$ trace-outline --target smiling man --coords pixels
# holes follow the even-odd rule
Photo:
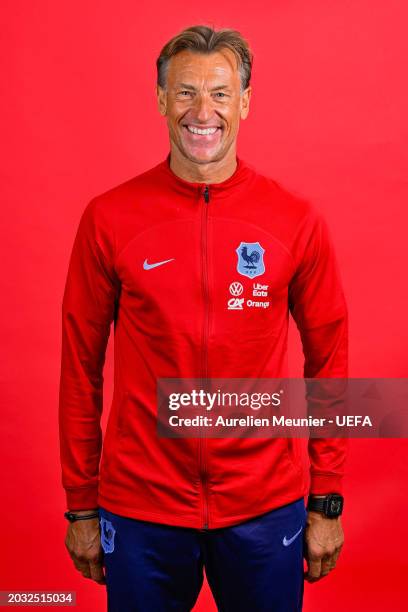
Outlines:
[[[248,77],[243,74],[244,68],[238,69],[236,53],[229,46],[204,54],[199,54],[188,48],[171,56],[171,61],[163,65],[163,57],[159,59],[159,75],[158,94],[159,110],[167,119],[171,147],[170,166],[175,173],[186,180],[211,183],[217,183],[232,175],[236,167],[236,144],[240,119],[245,119],[249,111],[251,88],[247,83]],[[172,53],[171,46],[167,53]]]
[[[311,438],[308,443],[310,474],[305,471],[299,440],[284,438],[169,438],[157,436],[157,379],[162,378],[280,378],[288,376],[287,359],[288,312],[294,317],[303,342],[305,377],[347,377],[347,309],[329,231],[321,214],[307,201],[295,196],[236,155],[239,123],[249,115],[252,54],[245,39],[234,30],[194,26],[183,31],[165,45],[158,59],[157,99],[159,111],[167,120],[170,154],[153,168],[93,198],[83,212],[71,254],[62,307],[62,352],[59,415],[62,475],[69,511],[66,545],[77,569],[85,576],[107,586],[109,612],[192,610],[203,583],[203,567],[219,610],[231,612],[288,612],[302,610],[304,577],[313,583],[334,569],[344,540],[341,523],[342,489],[346,443],[344,439]],[[103,445],[100,423],[103,400],[103,364],[112,320],[115,337],[114,393]]]

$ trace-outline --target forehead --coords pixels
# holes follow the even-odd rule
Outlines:
[[[225,84],[240,84],[240,76],[237,59],[233,52],[229,49],[222,49],[206,54],[185,50],[181,51],[170,59],[168,67],[167,80],[169,85],[176,85],[180,82],[193,84],[204,81],[221,81]]]

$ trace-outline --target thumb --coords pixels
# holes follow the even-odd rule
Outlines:
[[[106,584],[106,579],[103,571],[103,567],[102,562],[100,562],[90,561],[89,563],[90,575],[91,579],[100,584]]]

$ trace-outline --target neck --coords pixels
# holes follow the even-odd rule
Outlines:
[[[209,184],[214,183],[219,183],[226,180],[233,175],[237,167],[236,154],[236,148],[232,146],[225,157],[219,160],[207,163],[199,163],[193,162],[184,157],[176,147],[171,146],[170,159],[170,167],[174,174],[187,181]]]

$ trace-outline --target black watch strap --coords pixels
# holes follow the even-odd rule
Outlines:
[[[99,513],[97,512],[98,511],[89,513],[90,514],[79,515],[74,512],[67,511],[64,513],[64,517],[69,521],[74,522],[78,520],[84,520],[94,518],[99,518]]]
[[[336,493],[331,493],[323,497],[316,497],[312,495],[309,496],[308,501],[307,509],[309,510],[323,513],[326,517],[330,518],[334,518],[339,516],[342,514],[344,505],[344,498],[340,494]]]

